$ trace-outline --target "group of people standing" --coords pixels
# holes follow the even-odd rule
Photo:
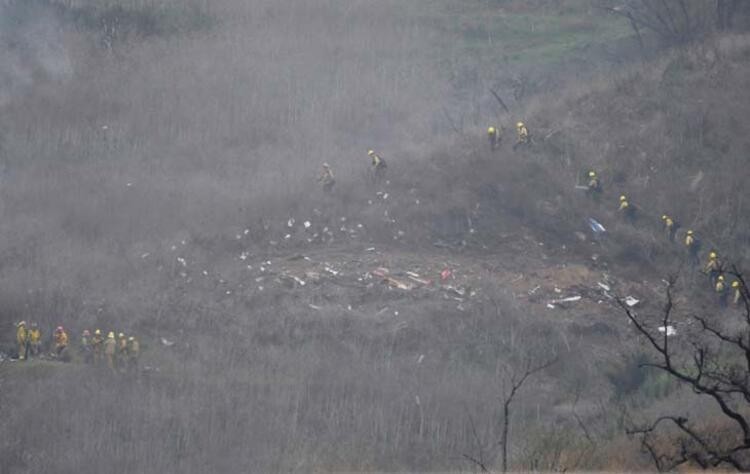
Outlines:
[[[27,325],[26,321],[20,321],[16,326],[16,338],[18,349],[18,360],[26,360],[35,356],[39,356],[42,352],[42,333],[37,323],[33,322]],[[68,335],[62,326],[58,326],[55,330],[53,334],[51,355],[56,358],[67,359]]]
[[[126,372],[137,373],[139,364],[140,352],[140,342],[133,336],[128,337],[122,332],[115,336],[115,331],[109,331],[105,338],[101,329],[95,329],[93,336],[87,328],[81,334],[79,350],[83,362],[97,366],[102,366],[106,363],[107,367],[114,372]],[[25,321],[20,321],[17,325],[16,338],[18,349],[18,360],[26,360],[42,354],[42,334],[37,323],[32,322],[29,326]],[[71,360],[71,355],[69,351],[69,337],[63,326],[58,326],[53,333],[51,357],[67,362]]]
[[[105,339],[102,330],[96,329],[92,337],[88,330],[84,330],[81,339],[81,345],[84,356],[84,362],[92,364],[96,366],[101,366],[106,362],[107,367],[114,372],[128,372],[137,373],[140,354],[140,342],[133,336],[127,337],[124,333],[120,333],[115,337],[115,331],[109,331]]]

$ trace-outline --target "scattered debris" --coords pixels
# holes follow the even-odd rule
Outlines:
[[[666,326],[667,327],[662,326],[657,328],[660,333],[665,333],[666,330],[666,336],[670,336],[678,334],[677,333],[674,327],[670,325]]]
[[[589,226],[594,233],[595,234],[601,234],[606,232],[606,230],[604,226],[593,218],[588,218],[587,221]]]
[[[385,277],[384,280],[389,286],[408,291],[413,289],[413,286],[409,284],[391,277]]]
[[[549,303],[554,305],[555,304],[565,303],[570,302],[575,302],[580,300],[583,298],[579,295],[574,295],[576,296],[572,296],[553,300],[552,299]]]
[[[170,341],[163,337],[160,340],[163,346],[164,345],[166,347],[170,347],[174,345],[175,343],[174,341]]]
[[[597,283],[599,287],[606,291],[610,291],[611,290],[610,286],[604,283],[600,282]]]
[[[633,307],[640,303],[640,300],[637,299],[631,296],[627,296],[624,301],[628,307]]]

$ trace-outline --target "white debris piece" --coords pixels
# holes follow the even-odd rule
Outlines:
[[[309,304],[309,307],[312,309],[316,310],[320,310],[322,308],[313,304]]]
[[[148,253],[143,253],[141,256],[142,259],[144,259],[148,257],[149,255],[150,257],[150,253],[146,252]]]
[[[599,287],[606,291],[610,291],[611,290],[610,286],[604,283],[600,282],[597,283]]]
[[[674,327],[670,325],[669,325],[665,327],[664,326],[660,327],[658,327],[658,331],[661,333],[665,333],[666,330],[666,335],[669,336],[676,335],[677,333]]]
[[[632,296],[627,296],[624,301],[628,307],[633,307],[640,303],[640,300],[637,299]]]
[[[202,273],[204,276],[208,276],[208,271],[204,270],[203,269]]]
[[[333,275],[333,276],[337,276],[339,273],[339,271],[337,271],[331,268],[326,266],[324,269],[325,269],[325,271]]]
[[[184,258],[180,257],[178,257],[177,260],[183,267],[186,266],[186,260]]]
[[[390,194],[387,193],[383,194],[382,198],[384,199],[382,200],[387,200],[389,195]]]
[[[250,229],[245,229],[243,233],[245,234],[243,235],[248,235],[250,231]]]
[[[579,295],[574,295],[576,296],[567,297],[550,301],[550,304],[556,304],[570,302],[575,302],[581,300],[582,297]]]
[[[421,364],[425,357],[425,355],[423,354],[421,354],[418,359],[417,362],[417,364]]]
[[[311,227],[311,222],[309,221],[305,221],[304,224],[303,224],[306,229]]]
[[[556,308],[555,307],[553,304],[549,303],[547,304],[547,308],[552,309]]]
[[[287,223],[287,226],[291,228],[292,227],[293,227],[295,223],[295,219],[294,218],[290,218]]]
[[[291,238],[291,235],[290,234],[286,234],[284,237],[285,240],[287,240]]]
[[[174,341],[170,341],[163,337],[160,340],[163,346],[170,347],[174,345],[175,343]]]

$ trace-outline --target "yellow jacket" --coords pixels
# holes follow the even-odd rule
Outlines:
[[[16,335],[18,344],[25,344],[27,341],[28,336],[28,332],[25,327],[26,326],[19,326]]]
[[[34,329],[30,329],[28,332],[28,337],[31,343],[35,344],[39,343],[41,338],[41,334],[40,330],[38,328]]]
[[[56,348],[65,347],[68,345],[68,335],[63,331],[64,332],[59,332],[54,335],[55,345]]]
[[[104,350],[106,355],[110,355],[110,356],[115,354],[117,344],[114,338],[108,338],[104,343]]]

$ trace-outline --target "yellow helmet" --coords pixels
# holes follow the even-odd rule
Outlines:
[[[662,215],[661,219],[663,220],[667,220],[668,218],[668,216],[666,215]]]
[[[621,195],[619,199],[621,202],[626,201],[626,197],[625,195]]]
[[[368,156],[371,156],[375,154],[374,150],[370,149],[368,152]]]
[[[488,134],[494,134],[496,131],[495,127],[490,126],[488,129]]]
[[[23,326],[25,327],[26,326],[26,322],[22,320],[23,321],[18,322],[17,325],[18,326],[20,327]]]
[[[717,253],[713,251],[709,253],[709,259],[716,259],[717,257]]]
[[[326,162],[324,162],[322,166],[325,168],[329,168],[330,167],[328,163]]]
[[[101,335],[101,331],[100,329],[96,329],[94,333],[96,335]]]
[[[589,171],[588,175],[592,178],[596,177],[596,173],[593,171]]]
[[[692,231],[694,230],[688,230],[687,232],[687,236],[688,235],[692,236],[694,232]]]
[[[736,280],[732,282],[732,288],[739,288],[740,286],[740,282]]]
[[[524,127],[524,123],[520,121],[516,124],[517,129],[518,128],[520,128]]]
[[[110,339],[114,339],[115,337],[115,336],[114,332],[110,331],[107,336],[109,340]]]
[[[723,275],[719,275],[718,277],[718,281],[719,281],[723,282],[725,279]]]

